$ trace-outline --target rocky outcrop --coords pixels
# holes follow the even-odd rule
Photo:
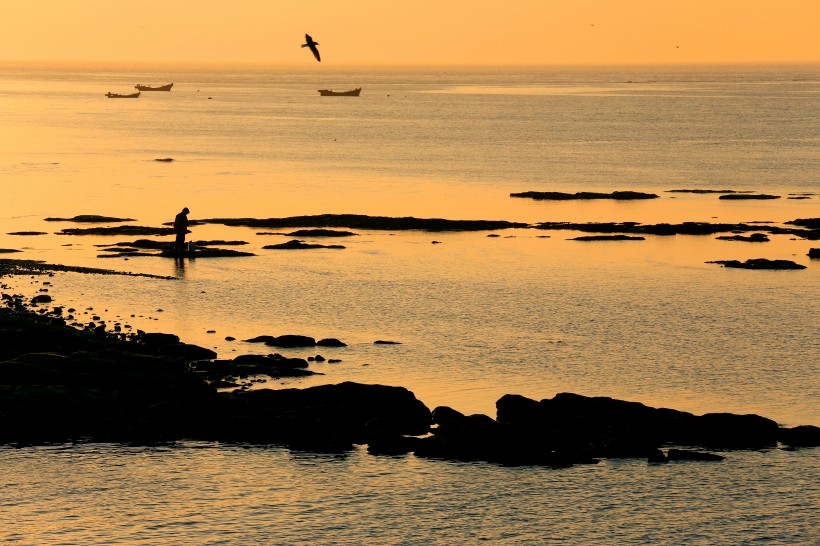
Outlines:
[[[248,218],[217,218],[202,220],[201,223],[207,223],[258,228],[345,228],[371,230],[382,230],[399,231],[403,230],[442,231],[468,231],[493,230],[528,227],[527,223],[485,220],[462,220],[428,219],[409,217],[391,217],[345,214],[321,214],[323,215],[260,219]]]
[[[47,217],[43,221],[56,222],[94,223],[116,223],[136,220],[132,218],[121,218],[98,215],[79,215],[69,218]]]
[[[320,346],[329,347],[345,347],[345,343],[335,338],[327,338],[316,341],[315,338],[309,336],[292,334],[287,334],[278,336],[264,335],[254,337],[243,341],[249,343],[263,343],[268,346],[283,348],[294,348]]]
[[[736,193],[732,194],[721,195],[718,199],[725,200],[765,200],[780,199],[782,196],[774,195],[762,194],[740,193]]]
[[[820,259],[820,248],[811,248],[807,254],[810,258],[815,259]]]
[[[715,238],[718,240],[740,241],[747,242],[769,242],[770,240],[766,234],[760,233],[754,233],[747,236],[743,235],[719,236]]]
[[[77,236],[82,235],[113,236],[117,235],[134,236],[150,236],[173,235],[173,228],[137,226],[118,226],[116,227],[73,228],[67,228],[55,233],[59,235],[73,235]]]
[[[714,263],[721,264],[725,267],[730,268],[735,268],[759,270],[799,270],[806,269],[806,266],[794,262],[789,260],[771,260],[762,258],[750,259],[743,262],[736,260],[727,260],[709,261],[705,263]]]
[[[537,200],[597,200],[602,199],[625,200],[641,200],[658,198],[659,196],[655,194],[630,191],[617,191],[609,193],[587,192],[568,193],[560,192],[553,192],[525,191],[527,192],[510,193],[510,197],[529,198]]]
[[[710,449],[754,449],[775,446],[781,433],[774,421],[755,415],[741,415],[718,413],[699,416],[675,410],[649,407],[642,404],[604,397],[587,397],[570,393],[561,393],[550,399],[537,401],[517,395],[506,395],[497,401],[497,419],[482,415],[465,416],[449,408],[439,407],[431,413],[436,426],[431,437],[421,440],[415,451],[417,456],[462,460],[482,460],[507,464],[534,464],[556,466],[593,463],[599,458],[645,458],[653,462],[680,461],[720,461],[724,456],[672,447],[665,455],[659,448],[669,445],[704,447]]]
[[[299,250],[308,249],[319,249],[323,248],[336,249],[344,249],[344,245],[325,245],[312,243],[308,243],[298,240],[292,240],[285,243],[263,246],[263,249]]]
[[[567,240],[584,241],[618,241],[641,240],[645,240],[645,238],[641,236],[631,236],[621,234],[617,235],[599,235],[581,236],[573,238]]]

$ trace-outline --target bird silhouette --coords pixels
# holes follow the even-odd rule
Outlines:
[[[320,54],[316,46],[320,44],[314,41],[310,35],[305,34],[305,39],[306,43],[301,45],[302,48],[307,47],[310,49],[317,61],[321,62]]]

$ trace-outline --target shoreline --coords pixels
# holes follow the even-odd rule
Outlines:
[[[319,452],[337,452],[352,449],[355,444],[366,444],[371,454],[407,454],[443,460],[480,460],[503,464],[555,466],[596,463],[603,458],[642,458],[655,463],[677,460],[718,461],[733,449],[802,448],[820,446],[820,427],[809,425],[785,428],[762,416],[719,413],[700,415],[609,398],[564,393],[539,401],[508,393],[496,402],[497,416],[465,415],[444,405],[430,410],[405,387],[346,382],[303,388],[218,391],[219,382],[235,376],[297,376],[310,372],[306,361],[245,355],[226,362],[206,348],[180,342],[176,335],[109,332],[103,327],[76,329],[68,325],[62,314],[16,295],[3,294],[0,326],[0,443],[15,445],[85,441],[108,441],[143,444],[193,440],[265,444]],[[75,268],[29,261],[0,261],[0,277],[68,270],[88,274],[127,274],[110,270]]]

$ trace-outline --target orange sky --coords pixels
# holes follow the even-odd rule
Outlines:
[[[3,2],[0,24],[0,60],[199,62],[314,63],[308,51],[299,48],[305,31],[319,41],[324,65],[361,64],[559,64],[732,63],[820,62],[820,0],[513,0],[413,0],[405,3],[380,0],[234,0],[228,1],[136,0],[44,0],[37,2]]]

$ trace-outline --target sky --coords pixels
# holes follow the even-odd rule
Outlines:
[[[495,65],[741,63],[820,63],[820,0],[483,0],[414,0],[408,3],[377,0],[138,0],[133,2],[104,0],[43,0],[34,2],[3,0],[0,28],[0,61],[77,61],[302,64],[315,62],[307,49],[299,48],[307,32],[320,44],[323,65],[379,64],[384,65]]]

